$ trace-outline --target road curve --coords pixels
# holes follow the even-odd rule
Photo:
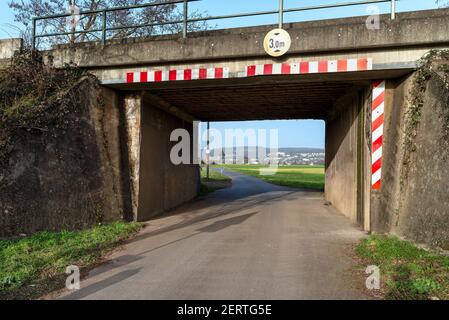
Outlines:
[[[61,299],[367,299],[361,290],[363,283],[353,272],[354,262],[351,257],[351,247],[365,234],[350,224],[349,220],[332,208],[324,204],[322,193],[272,185],[255,178],[232,172],[226,172],[233,180],[232,187],[220,190],[181,207],[165,217],[150,221],[145,229],[131,242],[110,257],[110,261],[91,271],[81,283],[81,290],[73,292],[65,291],[53,297]]]

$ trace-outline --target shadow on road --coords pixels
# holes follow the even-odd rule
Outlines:
[[[230,218],[218,221],[217,221],[205,227],[198,229],[198,231],[203,232],[216,232],[226,228],[233,225],[237,225],[242,223],[252,216],[258,213],[259,212],[254,212]]]
[[[81,299],[90,295],[96,292],[104,289],[131,277],[137,274],[142,269],[138,268],[136,269],[132,269],[123,271],[103,280],[96,282],[86,287],[81,289],[62,298],[64,300],[76,300]]]
[[[144,233],[134,238],[134,241],[138,241],[163,233],[172,231],[199,223],[222,216],[237,213],[243,210],[246,210],[262,204],[272,204],[275,202],[289,200],[287,196],[292,194],[295,192],[276,192],[272,193],[268,193],[249,197],[229,202],[221,206],[216,204],[212,204],[204,208],[195,210],[197,214],[192,216],[190,215],[180,222],[157,230]],[[177,212],[176,215],[181,215],[183,212]]]

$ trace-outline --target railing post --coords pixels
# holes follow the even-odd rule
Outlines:
[[[283,11],[284,5],[283,0],[279,0],[279,28],[282,29],[283,27],[283,16],[284,12]]]
[[[396,16],[396,0],[391,0],[391,19],[394,20]]]
[[[184,0],[184,4],[183,21],[183,38],[186,38],[187,36],[187,29],[188,11],[188,0]]]
[[[102,45],[104,46],[106,43],[106,33],[107,23],[106,18],[107,20],[107,14],[106,10],[103,10],[102,13]]]
[[[35,51],[36,49],[36,18],[32,18],[32,51]]]

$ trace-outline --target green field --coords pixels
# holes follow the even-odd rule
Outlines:
[[[280,166],[274,171],[270,171],[269,166],[257,165],[223,165],[226,169],[256,177],[265,181],[273,184],[297,188],[302,188],[318,190],[324,190],[324,166],[307,166],[303,165],[287,166]],[[268,175],[261,175],[261,169],[268,173],[275,173]]]

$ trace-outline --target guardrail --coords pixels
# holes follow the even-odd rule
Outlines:
[[[215,20],[237,18],[266,15],[278,15],[279,28],[282,28],[285,13],[324,9],[341,7],[345,7],[388,2],[391,4],[391,19],[395,19],[396,13],[396,0],[363,0],[311,6],[292,8],[284,8],[284,0],[277,0],[279,4],[278,10],[263,11],[226,15],[201,17],[197,18],[189,18],[189,3],[202,0],[169,0],[169,1],[149,3],[129,6],[99,9],[100,10],[84,11],[79,13],[80,16],[89,16],[101,14],[102,18],[102,27],[86,30],[74,30],[66,32],[61,32],[37,34],[37,25],[38,21],[54,19],[72,17],[73,13],[66,13],[32,18],[32,49],[36,50],[36,42],[38,38],[61,36],[73,36],[77,34],[101,33],[101,41],[104,46],[107,40],[107,32],[112,31],[150,27],[175,24],[182,24],[182,37],[186,39],[188,31],[188,25],[191,23]],[[125,25],[108,27],[108,13],[169,5],[175,5],[177,4],[183,4],[183,18],[180,20],[152,23],[145,23],[133,25]]]

